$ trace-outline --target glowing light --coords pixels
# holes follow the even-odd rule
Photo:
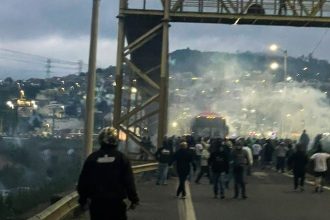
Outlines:
[[[172,127],[175,128],[178,126],[178,123],[174,121],[173,123],[172,121]]]
[[[238,78],[236,81],[235,79],[235,83],[239,83],[240,81]]]
[[[198,80],[200,78],[196,77],[193,77],[190,79],[194,80]]]
[[[176,88],[175,91],[179,91],[179,88]]]
[[[305,72],[308,68],[309,67],[304,67],[303,69]]]
[[[203,90],[200,92],[204,94],[204,93],[207,91]]]
[[[138,88],[133,87],[131,89],[131,93],[135,94],[135,92],[136,94],[138,90],[136,89]]]
[[[9,108],[14,109],[14,105],[12,101],[7,101],[6,104]]]
[[[255,109],[251,109],[250,111],[251,113],[255,113],[257,111]]]
[[[278,50],[278,46],[275,44],[271,44],[273,45],[270,45],[269,49],[272,51],[277,51]]]
[[[291,78],[290,76],[285,79],[288,81],[292,80],[292,76]]]
[[[274,62],[270,64],[270,68],[273,70],[275,70],[279,68],[279,64],[276,62]]]
[[[114,82],[113,81],[112,86],[116,86],[116,82]]]

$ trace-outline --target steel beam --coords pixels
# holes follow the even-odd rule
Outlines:
[[[170,10],[170,0],[165,0],[164,3],[164,7],[163,30],[162,47],[161,64],[160,87],[160,95],[159,108],[158,129],[157,146],[159,149],[162,145],[163,139],[166,133],[167,133],[168,103],[168,82],[169,74],[168,70],[169,42],[169,32]]]
[[[147,101],[140,106],[135,107],[134,109],[122,117],[116,122],[119,124],[120,124],[127,120],[135,114],[148,106],[152,103],[156,101],[157,101],[158,97],[159,99],[159,94],[156,94],[156,95],[147,100]]]
[[[158,109],[156,110],[155,110],[141,117],[130,124],[127,126],[130,127],[150,117],[160,112],[159,111]]]
[[[113,121],[114,127],[118,128],[119,127],[119,123],[118,121],[121,115],[121,101],[122,97],[123,75],[123,58],[125,42],[125,20],[124,11],[127,7],[127,1],[125,0],[120,0],[118,20],[118,29],[117,52],[116,71],[116,75],[115,79],[116,83],[115,93],[114,108],[114,116]]]
[[[145,74],[129,60],[130,59],[124,58],[125,62],[131,69],[131,70],[135,73],[146,82],[152,87],[157,90],[159,90],[160,89],[158,85],[151,79]]]
[[[128,50],[128,52],[124,54],[127,55],[133,52],[130,50],[135,50],[137,49],[145,43],[151,39],[155,36],[156,36],[155,33],[156,33],[162,28],[162,24],[159,24],[137,39],[124,48],[125,51]]]
[[[91,27],[90,52],[89,50],[89,66],[88,70],[87,89],[86,106],[85,129],[84,141],[85,149],[85,158],[92,152],[93,146],[94,122],[94,114],[95,92],[96,70],[96,61],[97,47],[98,29],[99,7],[100,0],[93,0],[93,7]]]

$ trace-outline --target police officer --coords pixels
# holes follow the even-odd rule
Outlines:
[[[123,200],[128,197],[131,203],[130,208],[134,209],[139,202],[139,199],[137,194],[132,171],[130,163],[124,154],[117,150],[118,141],[117,136],[117,131],[111,127],[105,127],[100,133],[98,139],[100,146],[101,146],[99,150],[89,155],[85,162],[79,178],[77,189],[79,196],[79,203],[82,208],[89,206],[90,216],[91,220],[126,220],[126,205]]]

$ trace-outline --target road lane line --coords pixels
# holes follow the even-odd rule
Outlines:
[[[186,182],[185,186],[187,195],[186,194],[186,198],[184,199],[179,198],[178,201],[179,220],[196,220],[196,216],[193,205],[191,192],[190,187],[190,185]]]

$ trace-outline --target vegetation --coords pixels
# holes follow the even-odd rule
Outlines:
[[[7,198],[0,197],[0,219],[19,219],[25,213],[43,203],[49,203],[54,196],[74,189],[80,169],[82,159],[81,156],[81,140],[63,140],[59,141],[55,139],[42,140],[27,140],[20,145],[6,142],[1,139],[0,148],[0,154],[9,159],[11,163],[0,170],[1,182],[11,192]],[[46,149],[45,144],[48,144]],[[48,154],[44,152],[49,152]]]

